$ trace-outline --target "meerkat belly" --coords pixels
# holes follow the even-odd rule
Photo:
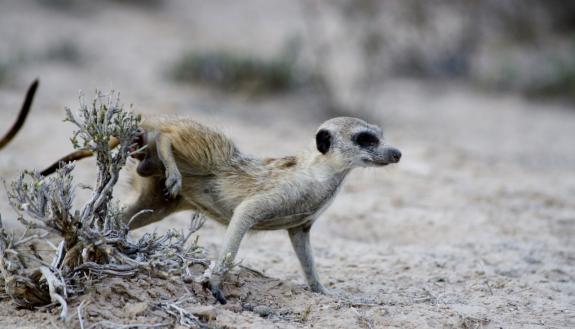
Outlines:
[[[184,184],[185,188],[182,189],[182,196],[190,206],[194,210],[203,214],[223,224],[228,224],[233,214],[234,209],[237,205],[237,201],[228,199],[221,195],[216,179],[213,177],[208,177],[201,176],[199,177],[184,177]]]
[[[316,220],[329,206],[333,201],[339,190],[341,180],[335,181],[321,188],[311,188],[303,191],[298,197],[291,199],[291,202],[278,202],[279,206],[271,213],[267,215],[265,219],[258,222],[253,228],[257,230],[264,230],[287,229],[307,224]],[[280,197],[279,200],[285,200],[286,198]]]
[[[301,203],[295,207],[286,206],[285,209],[280,210],[277,216],[263,220],[254,225],[253,229],[258,230],[268,230],[287,229],[300,226],[315,221],[331,203],[334,199],[333,197],[320,201],[316,203],[310,202],[308,200],[301,200]],[[289,212],[293,212],[290,215]]]
[[[266,220],[258,223],[251,228],[254,230],[269,230],[288,229],[294,227],[300,226],[309,222],[313,220],[316,217],[312,214],[295,214],[295,215],[279,217]]]

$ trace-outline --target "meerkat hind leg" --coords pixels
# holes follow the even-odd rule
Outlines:
[[[165,201],[160,205],[156,203],[149,204],[144,202],[136,204],[130,207],[126,214],[129,214],[125,217],[126,222],[128,222],[130,230],[133,230],[161,220],[173,213],[187,209],[181,205],[182,203],[179,197],[175,199]]]
[[[182,184],[182,177],[180,172],[177,166],[176,161],[173,154],[171,142],[168,136],[164,134],[160,134],[156,137],[156,141],[157,151],[158,155],[165,168],[165,172],[166,180],[165,185],[168,192],[171,197],[175,198],[180,192]]]
[[[173,213],[179,211],[189,209],[186,202],[180,197],[167,200],[162,192],[164,184],[163,180],[157,177],[151,177],[147,178],[142,178],[143,189],[137,200],[128,207],[122,216],[122,220],[127,224],[129,224],[130,230],[136,229],[160,220]]]
[[[295,252],[299,260],[307,282],[311,290],[318,293],[327,294],[328,292],[326,288],[320,283],[318,275],[316,271],[310,242],[310,228],[309,224],[304,226],[299,226],[294,228],[288,229],[288,233]]]

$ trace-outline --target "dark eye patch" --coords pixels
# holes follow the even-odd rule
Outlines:
[[[378,137],[372,133],[368,132],[361,132],[355,135],[354,134],[353,140],[355,143],[361,147],[365,148],[370,147],[375,147],[379,145],[380,141]]]

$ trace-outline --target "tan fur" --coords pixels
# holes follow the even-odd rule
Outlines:
[[[141,127],[148,131],[156,131],[169,137],[175,155],[182,166],[178,168],[183,172],[188,170],[195,175],[207,173],[213,173],[214,171],[228,169],[232,164],[232,158],[238,151],[233,142],[222,134],[216,131],[198,123],[188,118],[161,118],[154,120],[145,120]]]

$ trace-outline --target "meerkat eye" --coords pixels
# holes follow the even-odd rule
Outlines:
[[[322,153],[322,154],[326,154],[329,150],[331,145],[332,140],[330,132],[325,129],[321,129],[316,135],[316,144],[318,151]]]
[[[379,145],[380,141],[378,137],[373,134],[369,132],[362,132],[355,135],[353,139],[355,143],[361,147],[365,148],[368,147],[375,147]]]

